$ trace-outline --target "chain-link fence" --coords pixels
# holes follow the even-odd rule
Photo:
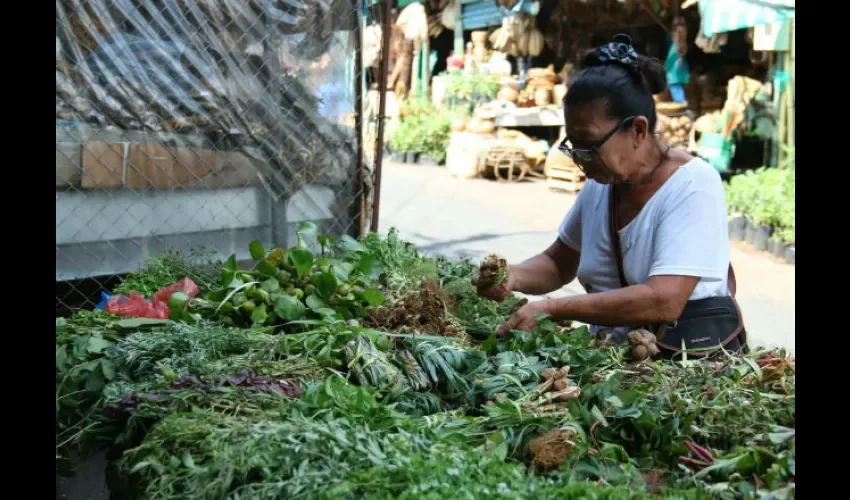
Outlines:
[[[296,227],[305,220],[316,223],[323,234],[358,236],[369,223],[372,145],[364,146],[364,137],[374,137],[374,122],[363,123],[360,103],[363,98],[362,34],[366,12],[362,0],[56,0],[56,250],[57,309],[91,306],[98,288],[109,289],[116,276],[138,269],[141,263],[170,249],[185,251],[202,248],[247,260],[249,242],[256,239],[267,245],[293,246]]]

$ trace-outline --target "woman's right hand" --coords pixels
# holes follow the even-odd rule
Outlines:
[[[476,287],[479,296],[485,298],[499,302],[503,301],[508,294],[514,290],[514,285],[509,266],[507,280],[500,285],[490,286],[485,286],[479,285],[479,277],[477,276],[473,277],[472,282]]]

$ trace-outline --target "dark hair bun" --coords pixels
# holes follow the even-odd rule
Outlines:
[[[666,71],[664,67],[658,59],[643,56],[639,56],[639,70],[643,80],[644,87],[652,94],[658,94],[664,91],[668,87],[667,80]]]

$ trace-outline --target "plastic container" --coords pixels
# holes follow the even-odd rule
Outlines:
[[[760,225],[755,228],[755,232],[753,244],[757,250],[766,251],[768,248],[768,244],[772,231],[772,227],[765,225]]]
[[[741,241],[745,239],[746,228],[747,226],[747,222],[746,218],[742,217],[735,217],[737,218],[730,219],[728,223],[729,225],[729,236],[730,240],[737,241]]]
[[[754,244],[756,235],[757,226],[751,221],[747,219],[747,224],[745,230],[745,237],[744,241],[752,245]]]
[[[775,239],[771,239],[772,248],[770,250],[773,255],[779,258],[783,258],[784,259],[788,246],[785,242]]]
[[[416,163],[420,165],[429,166],[436,166],[440,163],[430,155],[422,154],[417,154],[417,158]]]
[[[699,145],[699,155],[702,157],[719,172],[725,172],[729,169],[734,152],[734,141],[720,134],[712,133],[704,133],[700,136]]]

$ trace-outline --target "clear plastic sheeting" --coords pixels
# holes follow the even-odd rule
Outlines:
[[[56,251],[57,311],[95,305],[100,290],[111,291],[117,275],[137,270],[147,261],[174,249],[186,255],[198,250],[211,251],[219,258],[250,259],[249,242],[257,240],[269,247],[295,245],[298,225],[310,221],[328,236],[359,235],[369,217],[371,192],[369,171],[358,172],[358,162],[369,159],[357,149],[364,142],[355,129],[357,91],[363,92],[363,73],[358,73],[361,30],[372,14],[360,0],[56,0]]]
[[[58,151],[60,125],[78,140],[83,135],[92,142],[102,133],[112,134],[108,143],[163,143],[174,155],[199,150],[241,155],[254,171],[245,177],[259,182],[275,197],[289,197],[307,184],[327,186],[347,198],[342,205],[354,203],[357,144],[354,127],[354,28],[360,21],[360,0],[56,0],[56,107]],[[127,148],[123,160],[103,161],[87,173],[85,143],[80,164],[81,174],[61,177],[72,187],[85,189],[127,187]],[[159,177],[147,183],[138,180],[136,188],[232,187],[223,181],[212,187],[197,181],[188,186]],[[208,171],[225,162],[209,160],[205,170],[190,165],[188,177],[213,175]],[[128,134],[122,140],[114,139],[117,133]],[[122,177],[104,181],[106,174]],[[57,189],[60,184],[57,164]]]

